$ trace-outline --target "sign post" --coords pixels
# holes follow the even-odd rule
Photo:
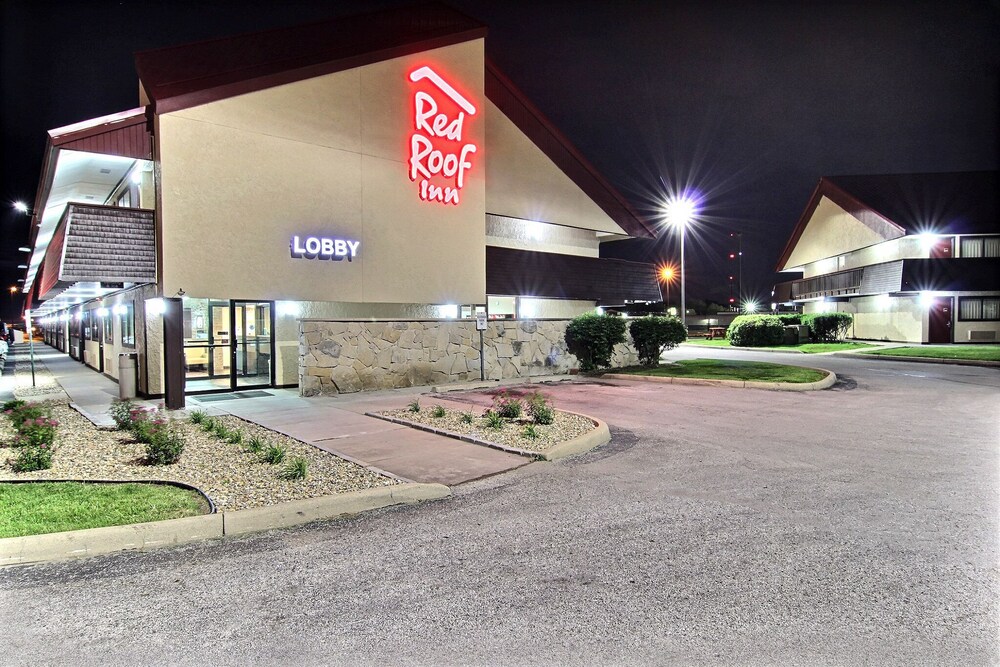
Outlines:
[[[485,380],[484,363],[484,345],[483,332],[487,326],[487,314],[478,312],[476,314],[476,328],[479,332],[480,344],[480,361],[481,381]]]

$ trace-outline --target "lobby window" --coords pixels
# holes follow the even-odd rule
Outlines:
[[[113,319],[109,313],[102,318],[104,342],[109,345],[113,344],[114,341],[113,336]]]
[[[121,304],[115,308],[119,314],[121,333],[122,331],[122,346],[135,347],[135,331],[134,304],[130,302],[126,304]]]
[[[978,237],[962,237],[960,243],[960,256],[964,258],[989,257],[1000,257],[1000,236],[982,236]]]
[[[959,321],[1000,321],[1000,297],[959,297]]]

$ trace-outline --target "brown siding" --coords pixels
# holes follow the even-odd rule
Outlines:
[[[614,259],[606,259],[528,251],[486,246],[486,277],[487,293],[495,295],[512,295],[587,300],[593,300],[606,305],[620,305],[627,301],[660,301],[660,296],[655,265]]]
[[[145,121],[124,127],[115,127],[103,132],[57,144],[60,148],[101,154],[121,156],[138,159],[152,159],[150,134],[146,129]]]

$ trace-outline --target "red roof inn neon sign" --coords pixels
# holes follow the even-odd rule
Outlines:
[[[475,144],[462,142],[466,116],[474,116],[477,111],[474,105],[429,67],[423,66],[412,71],[407,78],[419,87],[413,94],[412,104],[413,116],[413,132],[410,138],[409,177],[418,184],[420,200],[458,205],[467,170],[471,168],[470,156],[478,151]],[[432,85],[419,85],[423,80]]]

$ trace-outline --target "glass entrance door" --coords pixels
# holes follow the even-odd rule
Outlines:
[[[231,308],[232,339],[231,358],[233,389],[257,386],[268,386],[272,384],[273,355],[272,326],[272,304],[267,302],[233,301]]]

